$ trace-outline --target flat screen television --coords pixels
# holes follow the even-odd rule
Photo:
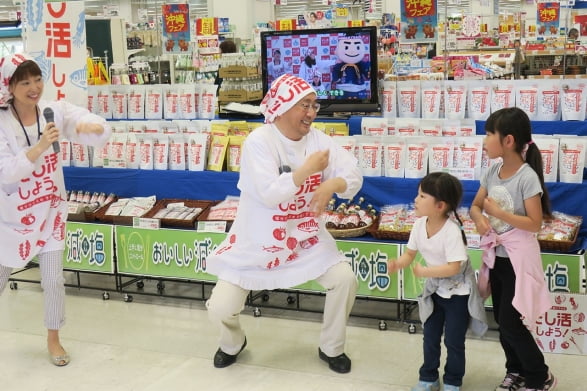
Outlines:
[[[283,73],[293,74],[303,78],[312,84],[315,89],[321,106],[318,115],[332,115],[338,113],[379,112],[377,85],[377,32],[374,26],[361,27],[331,28],[284,31],[267,31],[261,33],[261,54],[263,95],[267,92],[273,81]]]

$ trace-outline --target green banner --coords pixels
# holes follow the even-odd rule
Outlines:
[[[547,283],[548,287],[551,292],[577,293],[585,293],[585,287],[581,285],[584,278],[585,266],[585,255],[546,253],[542,253],[541,255]]]
[[[357,241],[349,241],[337,240],[337,248],[347,257],[357,278],[359,285],[357,295],[362,296],[379,297],[393,299],[399,299],[400,295],[399,282],[399,276],[396,274],[389,276],[387,265],[387,260],[399,257],[399,245],[388,243]],[[316,281],[310,281],[293,288],[308,291],[325,291]]]
[[[581,284],[581,277],[585,262],[584,255],[569,254],[541,253],[543,267],[547,284],[551,292],[584,293]],[[425,278],[417,278],[413,273],[413,267],[416,261],[424,265],[425,263],[419,252],[412,265],[403,270],[403,287],[402,298],[408,300],[416,300],[423,288]],[[477,272],[480,268],[482,261],[482,250],[478,249],[468,249],[468,253],[470,258],[473,269]],[[491,307],[491,298],[484,304]],[[402,251],[406,248],[402,245]]]
[[[387,264],[388,260],[397,258],[400,254],[400,245],[389,243],[358,241],[337,241],[337,246],[349,260],[359,283],[357,295],[395,299],[400,299],[400,284],[399,275],[396,273],[390,276],[388,271]]]
[[[113,243],[113,225],[66,222],[66,229],[64,259],[64,269],[74,271],[85,271],[114,274]]]
[[[216,277],[205,272],[206,268],[206,258],[222,241],[225,237],[226,233],[209,233],[183,230],[165,229],[154,230],[134,228],[127,226],[116,226],[115,234],[116,242],[116,254],[119,273],[143,276],[160,277],[195,280],[216,281]]]

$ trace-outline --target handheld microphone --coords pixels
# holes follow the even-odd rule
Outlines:
[[[54,114],[53,110],[49,107],[46,107],[43,111],[43,115],[47,123],[52,122],[54,122]],[[59,141],[55,141],[54,140],[53,145],[54,152],[59,153],[60,151],[60,146]]]

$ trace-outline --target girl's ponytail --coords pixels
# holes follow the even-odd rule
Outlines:
[[[467,240],[466,235],[464,229],[463,223],[460,218],[456,210],[453,210],[454,215],[459,224],[460,229],[464,245],[467,246]]]
[[[541,200],[543,216],[547,217],[551,217],[551,208],[549,194],[546,186],[545,186],[543,170],[543,162],[541,154],[539,149],[535,143],[532,140],[527,143],[527,149],[525,159],[529,166],[535,171],[539,178],[542,190],[542,195]]]

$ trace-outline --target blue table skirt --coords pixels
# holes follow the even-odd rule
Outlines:
[[[120,197],[147,196],[155,195],[157,199],[168,198],[203,200],[223,200],[228,195],[240,195],[237,185],[239,174],[234,172],[151,170],[64,167],[66,189],[114,193]],[[419,179],[376,177],[364,177],[364,183],[359,195],[365,198],[365,204],[371,204],[378,209],[388,204],[411,203],[416,195]],[[587,214],[587,181],[580,184],[554,183],[547,184],[554,210],[574,215],[582,215],[585,221]],[[463,181],[464,193],[462,205],[469,207],[479,187],[479,181]],[[584,220],[580,233],[581,239],[587,237],[587,224]]]

